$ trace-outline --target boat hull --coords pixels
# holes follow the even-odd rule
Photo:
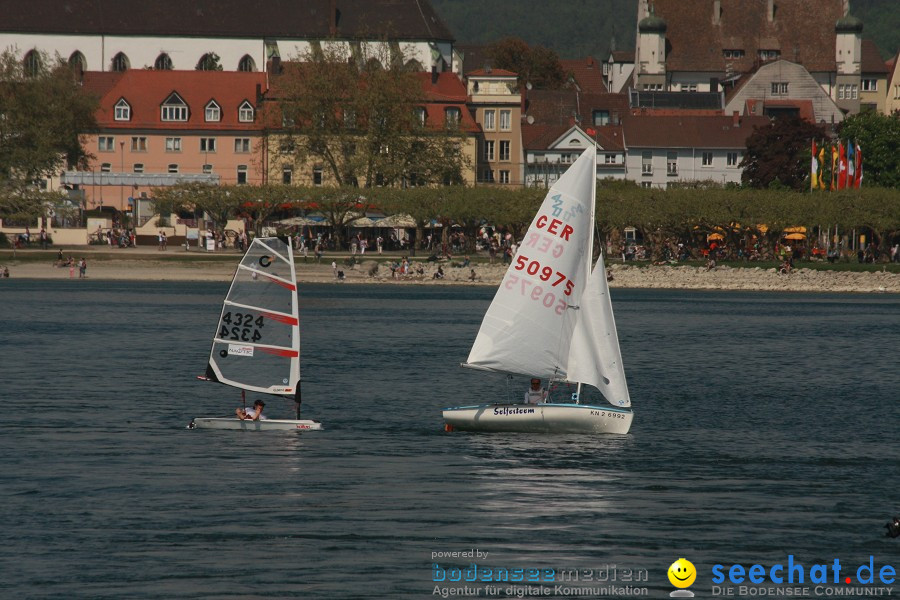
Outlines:
[[[629,409],[606,406],[575,404],[489,404],[486,405],[447,408],[443,410],[443,417],[448,430],[496,432],[625,434],[629,431],[633,418],[633,412]]]
[[[214,417],[212,418],[196,418],[190,423],[189,428],[231,430],[259,431],[290,430],[302,431],[321,430],[322,426],[321,422],[310,420],[285,420],[281,419],[249,420],[242,420],[235,418]]]

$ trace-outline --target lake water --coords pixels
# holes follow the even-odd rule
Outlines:
[[[245,433],[185,429],[192,416],[226,415],[241,403],[238,391],[195,380],[202,373],[226,284],[7,280],[0,283],[0,379],[6,402],[0,441],[3,459],[0,493],[5,523],[0,532],[1,598],[431,598],[441,569],[491,568],[578,569],[598,573],[646,570],[649,597],[667,597],[669,565],[683,555],[697,567],[697,597],[711,597],[712,565],[784,563],[789,555],[806,566],[838,559],[847,570],[870,560],[900,569],[900,539],[885,538],[884,524],[900,510],[898,342],[900,338],[900,297],[887,295],[821,295],[613,290],[613,300],[636,417],[627,437],[443,433],[441,407],[506,399],[504,379],[460,368],[494,290],[486,288],[411,286],[311,286],[302,288],[304,417],[323,421],[324,432]],[[274,398],[266,407],[270,417],[290,416],[291,403]],[[486,559],[434,555],[470,550],[489,553]],[[518,593],[501,584],[495,598]]]

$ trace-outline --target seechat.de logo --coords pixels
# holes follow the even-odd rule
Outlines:
[[[667,573],[670,583],[678,589],[671,592],[669,597],[693,597],[694,593],[687,589],[695,582],[697,574],[696,568],[691,562],[684,558],[680,558],[674,562],[670,566]]]

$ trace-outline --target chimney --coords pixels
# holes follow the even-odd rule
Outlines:
[[[438,79],[438,75],[437,66],[433,65],[431,69],[431,84],[434,85],[437,83]]]
[[[767,19],[769,23],[774,22],[775,16],[775,11],[776,9],[775,5],[774,0],[767,0]]]
[[[256,102],[257,106],[261,103],[262,99],[262,87],[260,83],[256,83]]]
[[[721,6],[721,0],[714,0],[713,7],[713,19],[712,21],[714,25],[720,25],[722,11]]]
[[[732,126],[736,128],[740,128],[740,119],[739,112],[737,111],[733,111],[732,116]]]
[[[339,17],[340,13],[336,5],[336,0],[329,0],[329,29],[331,36],[335,36],[337,32],[338,24]]]

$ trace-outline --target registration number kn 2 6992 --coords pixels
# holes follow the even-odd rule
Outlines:
[[[625,419],[624,415],[620,413],[597,410],[591,410],[590,412],[591,416],[597,416],[606,418],[617,419]]]

